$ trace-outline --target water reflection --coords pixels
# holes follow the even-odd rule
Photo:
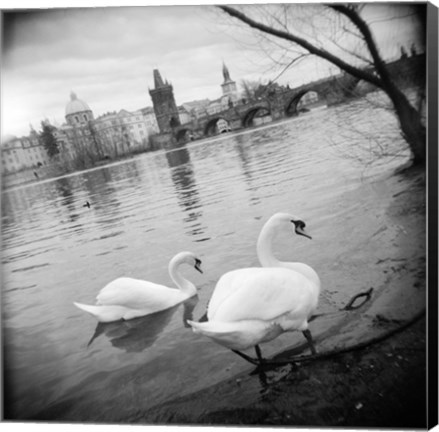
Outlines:
[[[251,191],[251,196],[249,202],[250,205],[256,205],[260,204],[261,200],[258,194],[255,193],[257,188],[254,184],[255,182],[254,175],[251,168],[251,158],[249,154],[250,150],[250,147],[246,145],[246,143],[242,136],[238,136],[234,139],[237,143],[234,147],[237,152],[238,158],[240,162],[242,171],[244,175],[244,180],[248,186],[248,190]]]
[[[99,336],[104,335],[108,338],[112,346],[118,349],[128,352],[141,352],[152,346],[157,339],[167,326],[176,312],[182,305],[180,304],[169,309],[146,316],[126,321],[120,321],[108,323],[98,323],[94,333],[87,346],[90,346]],[[198,296],[194,296],[183,303],[183,312],[182,318],[183,326],[188,328],[187,320],[193,319],[193,312],[195,307],[198,302]]]
[[[166,152],[166,158],[168,162],[169,167],[173,168],[179,166],[191,163],[190,154],[186,147],[183,146],[178,149],[171,151]]]
[[[61,198],[61,204],[68,210],[70,221],[73,222],[79,218],[80,214],[76,213],[76,209],[74,204],[75,200],[74,195],[72,191],[73,187],[71,183],[69,178],[65,177],[61,177],[54,181],[54,185],[57,192]]]
[[[31,188],[22,188],[2,193],[1,200],[2,218],[8,222],[12,223],[25,222],[30,219],[28,211],[31,207],[35,194]]]
[[[202,213],[200,200],[191,160],[190,159],[190,154],[186,147],[182,147],[177,150],[166,152],[166,156],[168,164],[171,169],[171,176],[177,195],[179,206],[188,214],[183,219],[190,229],[185,233],[198,237],[195,241],[199,242],[207,240],[210,238],[198,238],[204,233],[206,228],[202,226],[200,220],[202,217]]]
[[[111,168],[104,168],[99,170],[91,171],[84,173],[83,177],[84,181],[83,185],[88,193],[90,203],[94,213],[97,217],[96,222],[101,225],[110,226],[120,225],[122,217],[121,212],[121,203],[118,195],[118,191],[115,185],[115,181],[112,174]]]

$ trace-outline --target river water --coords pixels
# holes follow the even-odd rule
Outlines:
[[[2,192],[2,300],[6,418],[68,421],[125,422],[152,406],[203,388],[248,368],[244,361],[229,351],[193,333],[185,324],[186,318],[200,319],[216,282],[225,271],[240,267],[258,265],[255,246],[258,233],[266,219],[276,211],[288,211],[304,219],[313,240],[286,235],[276,239],[277,255],[284,260],[307,262],[317,270],[323,281],[321,304],[335,304],[343,294],[325,291],[325,274],[328,268],[328,258],[342,251],[349,239],[342,231],[343,221],[363,212],[355,203],[347,207],[342,195],[389,172],[408,158],[405,150],[376,160],[374,152],[384,145],[406,148],[398,136],[396,121],[388,110],[359,101],[348,105],[311,112],[299,117],[261,128],[193,143],[172,152],[160,151],[84,172],[14,188]],[[171,285],[166,265],[173,255],[182,250],[191,250],[202,259],[203,276],[188,267],[182,272],[200,288],[198,297],[164,312],[129,321],[98,325],[94,318],[73,306],[74,301],[92,304],[99,289],[113,279],[123,275]],[[291,342],[291,335],[284,335],[263,347],[268,356]]]

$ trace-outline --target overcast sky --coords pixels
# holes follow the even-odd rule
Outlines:
[[[22,11],[4,14],[4,44],[2,50],[2,135],[28,135],[30,122],[37,131],[43,118],[60,125],[64,122],[65,108],[72,90],[91,107],[96,117],[108,111],[126,109],[131,111],[153,105],[147,89],[153,87],[153,69],[158,68],[164,78],[172,83],[177,104],[204,98],[215,99],[221,96],[222,70],[223,60],[228,67],[231,75],[239,87],[243,79],[266,82],[279,76],[280,69],[273,69],[266,55],[261,51],[249,33],[242,33],[211,6],[153,6],[147,7],[119,7]],[[382,9],[373,12],[377,38],[383,38],[389,45],[386,56],[391,57],[398,53],[400,43],[410,44],[419,32],[416,21],[410,13],[397,10],[398,19],[387,21],[394,12]],[[307,60],[282,75],[277,82],[293,87],[313,78],[329,74],[333,68],[324,63]]]

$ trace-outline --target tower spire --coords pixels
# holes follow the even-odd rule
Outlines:
[[[223,59],[223,71],[222,69],[224,80],[223,84],[221,84],[223,95],[229,97],[229,100],[236,100],[237,98],[237,92],[236,83],[231,79],[229,71]]]
[[[230,77],[230,74],[228,69],[223,60],[223,71],[224,83],[226,83],[232,81]]]
[[[153,72],[154,79],[154,83],[155,89],[157,89],[164,86],[165,85],[158,69],[154,69]]]

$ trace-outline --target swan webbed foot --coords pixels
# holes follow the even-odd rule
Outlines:
[[[312,355],[316,355],[317,354],[310,330],[308,329],[307,329],[303,331],[302,332],[306,339],[309,345]]]

